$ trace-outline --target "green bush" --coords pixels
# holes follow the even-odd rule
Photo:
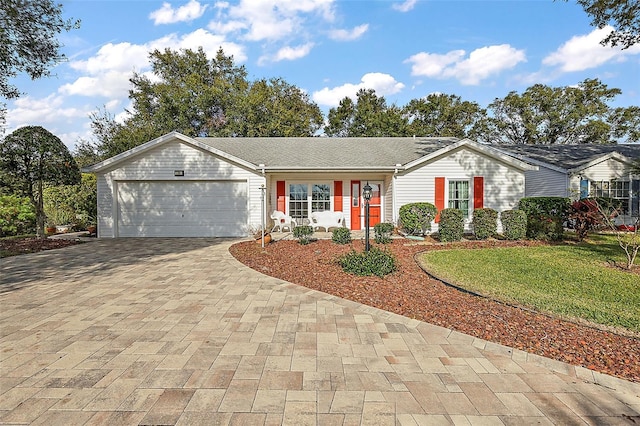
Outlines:
[[[0,197],[0,236],[4,237],[34,233],[36,225],[36,216],[33,206],[28,198],[14,195],[5,195]]]
[[[359,253],[353,250],[339,258],[338,262],[345,272],[360,276],[369,276],[373,275],[382,277],[391,273],[397,269],[396,261],[393,255],[386,250],[382,250],[376,247],[372,247],[368,252],[366,251]]]
[[[524,211],[527,215],[527,237],[532,239],[556,241],[563,239],[563,223],[567,221],[570,208],[570,199],[565,197],[528,197],[520,200],[519,205],[519,209]]]
[[[382,222],[375,225],[374,226],[375,242],[381,244],[386,244],[391,242],[391,235],[394,229],[394,224],[386,222]]]
[[[488,208],[481,208],[479,209],[475,209],[473,213],[473,217],[472,221],[474,234],[477,239],[484,240],[497,235],[497,222],[498,214],[495,210]]]
[[[440,211],[439,234],[439,238],[441,242],[452,242],[461,240],[464,232],[464,218],[463,213],[461,210],[453,208],[446,208]]]
[[[83,174],[81,183],[77,185],[62,185],[45,188],[43,195],[44,209],[48,224],[57,225],[61,225],[74,224],[83,230],[86,225],[95,224],[97,213],[97,203],[96,180],[95,176],[90,174]]]
[[[312,240],[310,238],[314,231],[312,226],[307,225],[298,226],[294,227],[293,232],[293,236],[298,239],[298,242],[303,245],[309,244]]]
[[[335,243],[345,245],[343,244],[348,244],[352,242],[351,231],[347,228],[339,227],[341,228],[335,228],[332,232],[332,241]]]
[[[399,212],[400,227],[406,232],[411,235],[424,235],[431,230],[431,224],[437,214],[437,209],[432,203],[421,202],[423,203],[412,203],[401,206]]]
[[[508,210],[501,212],[500,217],[502,225],[504,237],[509,240],[519,240],[525,238],[527,230],[527,216],[525,212],[521,210],[515,209],[513,210]]]

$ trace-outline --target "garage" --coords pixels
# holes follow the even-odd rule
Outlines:
[[[247,181],[167,181],[156,180],[152,181],[116,181],[116,237],[236,237],[245,236],[248,219]]]

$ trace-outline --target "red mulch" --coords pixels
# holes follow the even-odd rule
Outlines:
[[[2,253],[2,257],[5,257],[54,249],[65,247],[72,245],[78,244],[79,242],[73,240],[57,239],[49,239],[51,238],[41,239],[34,237],[28,238],[20,238],[0,239],[0,253]]]
[[[336,257],[349,251],[352,247],[359,251],[363,249],[362,241],[356,241],[351,245],[339,245],[327,240],[320,240],[305,246],[296,241],[283,240],[267,245],[264,249],[253,241],[241,242],[230,247],[231,254],[241,262],[262,273],[300,285],[412,318],[455,330],[493,342],[636,382],[640,382],[640,338],[624,335],[518,308],[462,292],[429,277],[418,265],[414,259],[415,254],[422,251],[440,249],[441,245],[410,244],[405,240],[395,240],[388,246],[399,261],[399,270],[385,278],[356,276],[345,273],[335,261]],[[478,242],[474,241],[455,245],[475,247],[529,245],[540,243],[498,241]]]

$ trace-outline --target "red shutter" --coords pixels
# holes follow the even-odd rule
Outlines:
[[[277,210],[286,213],[286,204],[285,181],[277,181]]]
[[[474,176],[473,193],[473,203],[474,209],[479,209],[483,208],[484,186],[483,176]]]
[[[334,211],[341,212],[343,211],[343,182],[341,181],[334,181]]]
[[[438,211],[438,213],[435,219],[436,222],[439,222],[440,218],[439,211],[445,208],[445,177],[435,177],[435,206]]]

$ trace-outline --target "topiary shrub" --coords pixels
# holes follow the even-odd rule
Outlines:
[[[341,228],[335,228],[332,232],[332,241],[338,244],[342,244],[342,245],[351,243],[352,241],[351,231],[347,228]]]
[[[563,197],[528,197],[520,200],[519,205],[519,209],[524,211],[527,215],[527,237],[540,240],[550,240],[554,241],[563,239],[563,224],[567,220],[570,207],[570,202],[569,198]]]
[[[482,240],[493,237],[497,235],[497,224],[498,214],[495,210],[488,208],[482,208],[478,209],[475,209],[473,213],[473,217],[472,221],[474,234],[477,239]]]
[[[293,232],[293,236],[298,239],[299,244],[305,245],[311,243],[311,236],[314,232],[312,226],[307,225],[298,226],[294,227]]]
[[[353,250],[339,258],[338,262],[344,271],[348,273],[360,276],[369,276],[373,275],[381,277],[385,276],[393,272],[397,269],[396,261],[393,255],[386,250],[382,250],[376,247],[372,247],[369,251],[357,252]]]
[[[464,216],[461,210],[453,208],[446,208],[440,211],[439,234],[439,238],[441,242],[447,242],[460,241],[462,238],[464,230]]]
[[[502,225],[504,237],[509,240],[519,240],[525,238],[527,230],[527,214],[521,210],[515,209],[501,212],[500,217]]]
[[[407,233],[411,235],[424,235],[431,230],[431,224],[437,214],[437,208],[431,203],[422,202],[420,203],[412,203],[401,206],[399,210],[399,226]]]
[[[384,222],[374,225],[375,242],[381,244],[386,244],[391,242],[391,235],[393,231],[394,227],[393,223]]]

